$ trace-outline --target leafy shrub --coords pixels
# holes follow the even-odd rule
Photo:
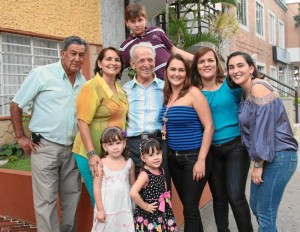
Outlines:
[[[0,152],[0,160],[8,159],[10,163],[11,162],[16,161],[25,157],[25,154],[23,150],[19,145],[17,142],[13,144],[6,144],[1,147]]]

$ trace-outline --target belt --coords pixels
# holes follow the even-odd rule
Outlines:
[[[170,153],[173,154],[175,154],[175,156],[183,155],[194,154],[198,154],[200,149],[199,147],[198,149],[188,150],[180,151],[176,151],[172,149],[170,149]]]
[[[126,137],[129,139],[141,139],[145,140],[155,138],[153,139],[158,139],[158,140],[162,138],[162,136],[161,131],[158,130],[153,133],[139,134],[141,135]]]
[[[238,142],[241,142],[241,136],[239,136],[234,139],[225,143],[221,144],[212,144],[212,147],[219,148],[217,147],[222,147],[231,145]]]
[[[43,139],[47,141],[61,146],[68,147],[72,146],[72,144],[70,145],[66,145],[54,142],[51,141],[45,138],[40,134],[38,134],[34,132],[32,132],[32,141],[37,144],[39,144],[41,139]]]

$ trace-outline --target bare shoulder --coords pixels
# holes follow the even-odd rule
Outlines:
[[[256,84],[255,84],[257,81],[255,81],[253,87],[252,85],[251,91],[251,95],[257,98],[261,98],[266,96],[272,92],[270,89],[269,89],[264,85],[260,83]],[[265,81],[259,80],[261,82],[263,82],[267,84],[267,85],[271,85],[269,83]]]
[[[189,90],[189,93],[193,96],[197,96],[202,95],[201,91],[199,91],[201,90],[194,86],[191,86]]]
[[[129,157],[131,165],[131,169],[135,169],[135,165],[133,160],[130,158]]]
[[[206,98],[204,96],[202,93],[199,88],[195,87],[196,86],[191,86],[189,92],[190,95],[192,99],[192,101],[198,101]]]
[[[141,171],[138,176],[136,182],[134,184],[140,188],[145,187],[147,184],[149,180],[148,177],[147,173],[145,171]]]

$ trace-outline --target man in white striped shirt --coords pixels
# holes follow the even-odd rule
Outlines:
[[[140,148],[140,144],[145,140],[152,138],[154,138],[161,142],[164,151],[163,158],[163,168],[164,168],[167,181],[168,189],[170,189],[170,180],[167,163],[167,150],[165,141],[162,141],[162,136],[161,134],[162,126],[159,120],[159,116],[163,103],[163,93],[164,81],[157,78],[154,72],[155,62],[155,55],[156,55],[154,47],[148,42],[142,42],[133,46],[130,51],[131,63],[132,68],[136,70],[136,74],[132,80],[123,85],[123,88],[126,93],[129,105],[129,110],[128,110],[126,131],[127,135],[127,144],[132,153],[131,157],[135,164],[136,177],[141,169]]]

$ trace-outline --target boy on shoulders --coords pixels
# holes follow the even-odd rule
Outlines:
[[[154,46],[156,53],[156,58],[155,62],[156,66],[154,70],[158,78],[164,79],[165,66],[171,54],[180,54],[187,60],[191,62],[193,58],[193,55],[176,47],[161,28],[157,27],[147,27],[147,14],[144,6],[138,3],[131,3],[126,7],[125,12],[125,19],[126,25],[132,32],[126,40],[120,45],[120,50],[125,67],[130,67],[130,56],[129,52],[131,47],[136,44],[142,42],[150,42]]]

